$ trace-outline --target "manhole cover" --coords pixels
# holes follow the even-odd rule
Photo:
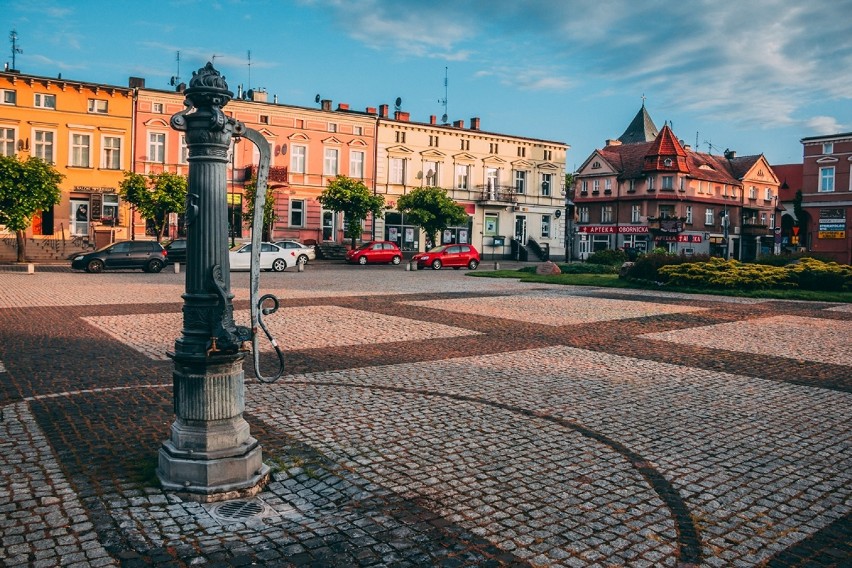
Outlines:
[[[237,521],[246,519],[260,514],[264,512],[264,507],[258,503],[245,501],[230,501],[217,506],[213,509],[211,513],[218,518],[229,521]]]

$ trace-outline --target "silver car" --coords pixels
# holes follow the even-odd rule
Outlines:
[[[293,251],[288,251],[272,243],[264,242],[261,243],[260,264],[260,268],[264,270],[271,270],[277,272],[282,272],[289,266],[296,266],[296,255]],[[250,270],[252,245],[248,243],[236,249],[229,251],[229,263],[231,271],[242,270]]]

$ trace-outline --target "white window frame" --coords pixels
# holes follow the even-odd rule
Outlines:
[[[455,169],[455,185],[457,189],[469,189],[469,165],[461,164],[456,164]]]
[[[822,144],[822,154],[825,155],[829,155],[833,153],[833,142],[825,142],[823,143]]]
[[[3,125],[0,125],[0,156],[16,156],[16,149],[15,149],[17,137],[16,128]]]
[[[291,151],[290,168],[292,173],[297,173],[302,174],[306,173],[307,155],[307,146],[301,145],[291,145],[290,153]]]
[[[632,205],[631,210],[631,223],[639,223],[641,220],[641,205]]]
[[[77,132],[69,132],[69,163],[71,167],[79,167],[88,168],[92,167],[91,161],[92,159],[92,137],[91,133]]]
[[[117,194],[103,194],[101,217],[102,220],[112,217],[113,219],[113,226],[118,225],[119,197]],[[109,212],[115,214],[107,214],[108,210],[112,210]]]
[[[307,216],[307,207],[306,200],[302,199],[291,199],[289,205],[289,213],[288,215],[289,227],[299,228],[304,227]],[[295,222],[299,220],[294,219],[294,214],[298,213],[301,217],[300,222]]]
[[[179,140],[179,150],[178,163],[184,165],[188,164],[189,152],[185,134],[181,134]]]
[[[604,181],[604,188],[605,192],[611,192],[612,188],[612,179],[607,177]]]
[[[499,169],[494,167],[486,167],[485,171],[486,187],[491,191],[496,193],[498,189],[499,185]]]
[[[34,107],[39,108],[56,110],[56,95],[47,93],[34,93]]]
[[[118,170],[122,169],[122,148],[123,142],[122,137],[110,135],[101,135],[101,146],[102,150],[101,159],[101,168],[109,170]]]
[[[594,179],[593,181],[593,185],[592,189],[593,193],[598,193],[600,190],[600,180],[598,179]]]
[[[439,187],[439,163],[436,161],[426,161],[424,164],[424,173],[423,171],[424,186],[429,187]],[[432,175],[430,177],[428,171],[432,171]]]
[[[357,135],[358,136],[363,135],[363,127],[361,126],[353,126],[353,135]]]
[[[4,104],[14,106],[16,106],[17,102],[17,92],[14,90],[8,90],[4,89],[0,91],[3,94],[0,97],[0,104]]]
[[[338,148],[324,148],[323,175],[332,177],[339,175],[339,155],[340,153]]]
[[[540,182],[541,194],[543,196],[548,197],[553,194],[553,175],[550,173],[542,173]]]
[[[590,214],[589,207],[582,206],[577,208],[578,221],[580,223],[589,223]]]
[[[157,131],[149,131],[147,139],[148,155],[148,162],[165,164],[166,160],[166,143],[167,137],[166,133]]]
[[[819,167],[819,182],[818,191],[819,193],[828,192],[835,192],[835,167],[833,166]]]
[[[686,213],[685,217],[686,217],[685,223],[691,225],[693,224],[693,206],[686,206],[686,210],[685,208]]]
[[[405,182],[405,176],[406,162],[405,158],[389,158],[389,183],[399,185],[403,185]]]
[[[550,239],[551,219],[551,214],[543,214],[541,217],[541,239]]]
[[[55,146],[56,134],[55,130],[33,129],[33,146],[32,155],[52,164],[55,164]]]
[[[772,189],[768,187],[765,190],[764,200],[767,201],[771,201],[773,200],[773,196]]]
[[[350,151],[349,176],[355,179],[363,179],[364,177],[366,153],[362,151],[354,151]]]
[[[527,172],[524,170],[515,170],[514,176],[515,188],[515,192],[518,194],[522,194],[526,193],[526,176]]]
[[[713,207],[709,207],[705,209],[705,219],[704,224],[707,226],[713,226],[715,218],[715,212]]]
[[[608,204],[601,205],[601,223],[613,223],[614,219],[613,206]]]
[[[88,99],[88,113],[104,114],[108,114],[108,101],[103,99]]]
[[[674,175],[662,175],[662,182],[661,189],[668,190],[674,190]]]

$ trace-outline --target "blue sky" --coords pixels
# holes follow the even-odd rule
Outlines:
[[[764,153],[772,164],[802,162],[801,137],[852,131],[852,67],[851,0],[748,0],[743,2],[636,0],[286,0],[44,1],[26,3],[0,0],[8,33],[15,28],[22,53],[16,54],[16,67],[24,73],[127,86],[129,76],[145,77],[148,88],[170,89],[169,78],[179,73],[175,53],[180,52],[180,76],[187,83],[193,72],[212,59],[234,92],[238,86],[265,89],[283,103],[314,108],[315,95],[361,110],[400,99],[414,122],[443,114],[445,68],[448,75],[447,110],[450,121],[480,117],[482,130],[569,143],[567,167],[570,172],[608,139],[620,136],[643,102],[659,128],[668,120],[679,138],[703,151],[735,150],[741,155]],[[11,62],[11,43],[7,43],[4,60]]]

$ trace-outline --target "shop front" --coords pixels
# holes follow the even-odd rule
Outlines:
[[[104,245],[126,236],[126,227],[121,224],[120,211],[120,201],[117,188],[109,187],[74,186],[69,199],[68,236],[90,240],[93,244]]]

